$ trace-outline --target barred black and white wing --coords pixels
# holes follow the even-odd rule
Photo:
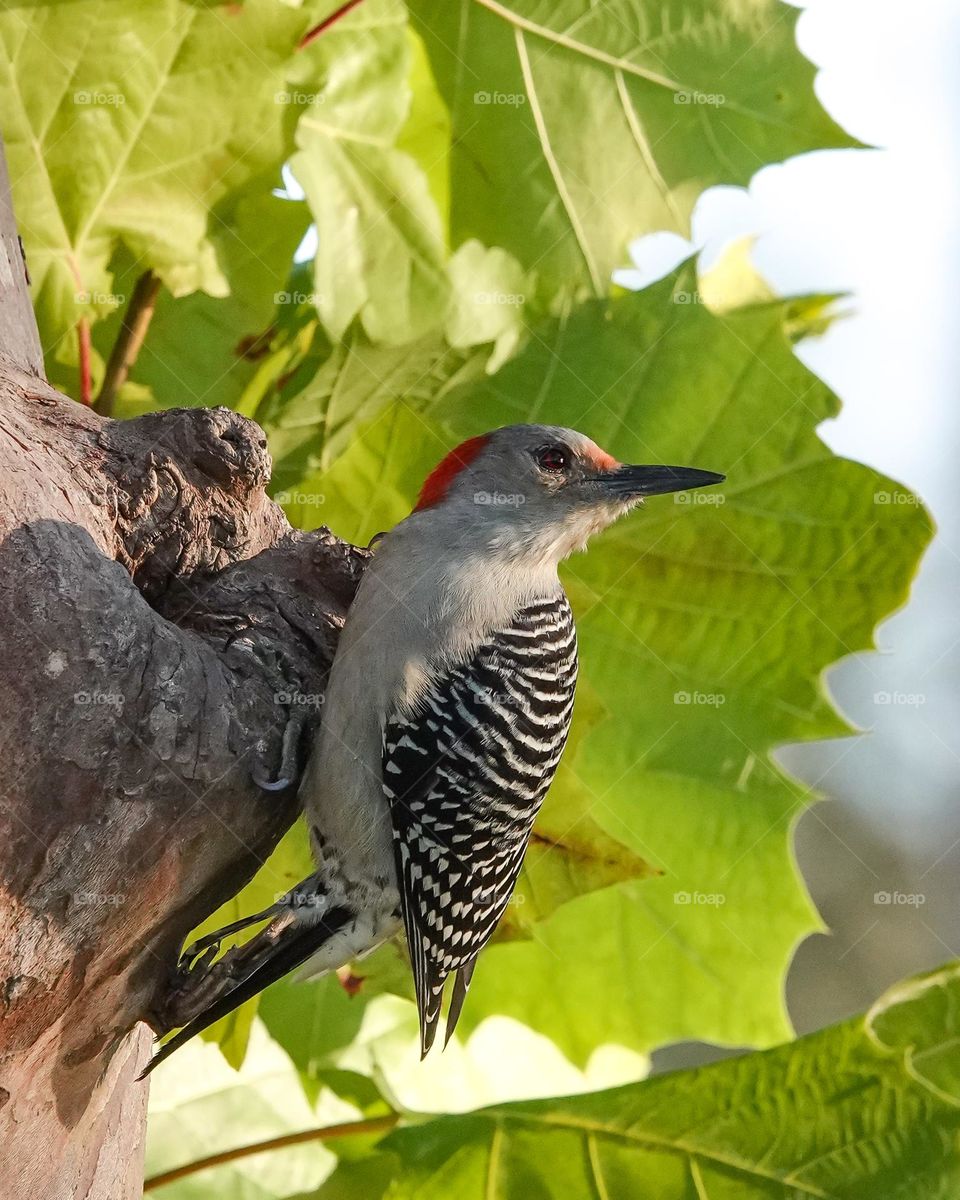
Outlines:
[[[476,958],[492,934],[513,893],[535,819],[559,763],[571,720],[577,669],[575,628],[568,602],[562,593],[519,610],[510,624],[490,635],[469,661],[440,675],[423,697],[414,715],[392,715],[384,730],[383,787],[391,807],[396,867],[404,922],[419,1007],[423,1055],[433,1043],[446,977],[457,972],[447,1026],[448,1039],[456,1024]]]

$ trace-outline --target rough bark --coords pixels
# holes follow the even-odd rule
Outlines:
[[[297,705],[298,696],[321,694],[339,630],[363,568],[364,553],[321,531],[308,535],[293,531],[265,491],[270,465],[262,430],[228,410],[178,410],[117,424],[61,396],[42,380],[39,348],[6,190],[0,177],[0,235],[9,271],[0,259],[0,732],[4,769],[0,787],[0,1196],[34,1196],[41,1200],[122,1200],[140,1195],[146,1088],[134,1079],[148,1057],[151,1038],[142,1021],[163,1006],[182,938],[251,876],[296,815],[295,789],[267,795],[254,784],[250,771],[277,775],[282,738],[292,709],[316,721],[317,705]]]

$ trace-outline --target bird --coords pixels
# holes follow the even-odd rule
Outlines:
[[[184,954],[180,965],[187,974],[222,963],[217,996],[155,1054],[144,1075],[191,1037],[291,970],[311,979],[354,961],[401,932],[405,933],[419,1018],[421,1058],[434,1044],[446,982],[452,976],[445,1040],[456,1028],[478,957],[506,910],[519,876],[534,822],[556,772],[570,728],[578,665],[574,618],[558,574],[558,564],[649,496],[719,484],[725,475],[689,467],[622,464],[583,433],[554,425],[508,425],[468,439],[449,452],[426,478],[413,511],[377,541],[342,630],[328,680],[322,718],[299,789],[316,871],[268,908],[202,938]],[[268,922],[254,937],[216,959],[222,938],[258,922]]]

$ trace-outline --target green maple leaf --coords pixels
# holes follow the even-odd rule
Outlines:
[[[594,1200],[598,1196],[656,1196],[658,1200],[790,1200],[882,1196],[886,1200],[923,1200],[954,1195],[960,1186],[960,1157],[956,1149],[960,1118],[960,1083],[955,1052],[960,975],[955,965],[892,989],[867,1014],[775,1050],[600,1093],[562,1099],[507,1104],[460,1117],[438,1118],[391,1133],[379,1146],[380,1155],[394,1155],[390,1200],[456,1195],[464,1200],[494,1200],[521,1195],[563,1196],[564,1200]]]
[[[5,114],[4,133],[16,208],[32,277],[36,313],[49,364],[77,361],[72,332],[80,317],[92,322],[122,307],[125,297],[115,281],[112,260],[122,249],[142,272],[150,267],[175,297],[198,291],[223,298],[231,288],[219,232],[230,224],[233,206],[256,179],[265,193],[280,182],[280,166],[292,145],[297,108],[288,103],[290,74],[304,70],[314,51],[297,60],[297,46],[320,2],[296,9],[273,0],[252,0],[242,5],[194,5],[183,0],[131,0],[123,4],[52,1],[9,7],[0,16],[0,98]]]
[[[468,236],[504,247],[540,275],[542,296],[549,301],[560,292],[608,293],[611,271],[625,263],[627,243],[646,231],[671,229],[688,235],[690,214],[702,190],[716,183],[745,184],[761,166],[815,148],[857,145],[824,112],[812,91],[814,68],[797,53],[794,33],[798,12],[774,0],[732,4],[724,0],[677,0],[664,4],[640,0],[618,0],[599,6],[584,0],[475,0],[443,5],[413,0],[410,8],[451,115],[453,142],[451,169],[451,236],[455,245]]]

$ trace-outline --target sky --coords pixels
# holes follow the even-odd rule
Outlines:
[[[707,268],[732,237],[754,236],[753,262],[777,292],[844,291],[850,316],[798,349],[799,356],[840,395],[844,407],[838,419],[822,425],[820,434],[835,451],[878,468],[920,493],[940,527],[907,610],[885,624],[877,641],[886,657],[840,665],[830,676],[831,691],[850,719],[875,733],[854,750],[836,748],[827,781],[861,797],[883,822],[898,823],[906,798],[917,813],[920,836],[939,837],[939,810],[960,779],[956,735],[960,717],[955,681],[960,671],[960,499],[957,487],[960,357],[953,293],[960,248],[960,6],[953,0],[918,0],[909,10],[888,0],[811,0],[803,5],[797,33],[800,50],[820,68],[815,87],[821,101],[838,122],[873,149],[811,153],[759,171],[748,189],[721,187],[706,191],[693,216],[693,240]],[[621,273],[622,281],[638,287],[660,277],[690,253],[690,245],[671,233],[644,237],[631,249],[638,271]],[[791,768],[820,779],[830,760],[820,747],[787,755]],[[873,700],[877,690],[925,695],[926,703],[881,709]],[[877,786],[862,796],[864,770]]]
[[[807,811],[796,830],[798,858],[812,896],[830,930],[799,947],[786,992],[798,1033],[813,1029],[862,1009],[895,980],[960,956],[960,511],[960,326],[954,297],[960,249],[960,6],[955,0],[917,0],[910,6],[888,0],[806,0],[796,32],[801,51],[820,68],[815,90],[833,118],[872,149],[808,154],[758,172],[748,189],[714,188],[703,195],[693,217],[693,241],[706,268],[730,239],[751,235],[753,263],[779,294],[847,291],[849,316],[796,349],[802,360],[840,395],[843,412],[818,430],[831,449],[886,473],[921,495],[939,527],[904,609],[880,625],[876,652],[852,657],[829,670],[826,682],[837,705],[864,736],[780,750],[779,761],[833,802]],[[641,239],[632,249],[635,287],[658,278],[691,252],[682,239],[662,234]],[[913,899],[899,908],[879,898],[892,893]],[[879,703],[883,694],[904,697],[904,703]],[[694,1048],[690,1061],[702,1061],[704,1048]]]

